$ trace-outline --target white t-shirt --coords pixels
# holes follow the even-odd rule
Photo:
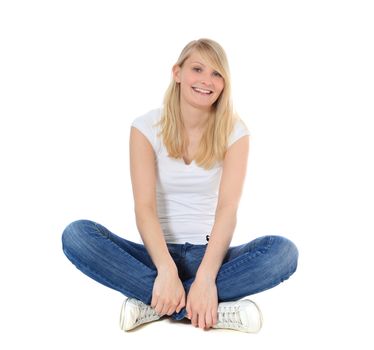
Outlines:
[[[206,236],[210,234],[214,223],[223,163],[219,161],[211,170],[206,170],[200,167],[193,161],[187,166],[182,159],[174,159],[169,157],[161,136],[157,137],[157,134],[160,130],[160,126],[153,127],[161,118],[162,108],[151,110],[151,111],[134,119],[131,125],[141,131],[151,144],[156,156],[157,181],[156,188],[157,210],[158,218],[163,231],[166,242],[182,244],[186,242],[193,244],[207,244]],[[249,131],[243,121],[238,120],[229,139],[228,147],[244,135],[250,135]]]

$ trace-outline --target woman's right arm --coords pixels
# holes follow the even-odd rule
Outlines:
[[[179,278],[177,268],[168,250],[159,220],[157,216],[156,193],[156,178],[155,157],[153,149],[151,145],[144,135],[135,127],[131,127],[130,138],[130,169],[134,200],[136,223],[143,242],[153,262],[157,269],[157,276],[154,283],[151,305],[160,316],[166,314],[170,315],[175,311],[179,312],[185,305],[185,293],[183,285]]]
[[[168,250],[159,221],[155,212],[153,208],[144,206],[135,208],[136,224],[139,232],[141,236],[143,242],[155,265],[157,269],[169,270],[176,269],[176,266]]]

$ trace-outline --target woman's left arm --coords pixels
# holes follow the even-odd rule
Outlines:
[[[218,295],[215,281],[218,273],[231,242],[236,225],[236,215],[241,195],[246,173],[249,148],[249,136],[241,137],[241,138],[232,145],[227,152],[224,161],[214,225],[213,226],[205,254],[200,265],[193,283],[188,294],[186,308],[188,316],[191,320],[192,324],[201,328],[209,328],[217,322]]]

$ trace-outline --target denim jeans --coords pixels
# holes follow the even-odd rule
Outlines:
[[[68,259],[81,271],[98,282],[120,292],[128,297],[135,298],[146,304],[151,305],[153,285],[158,272],[144,245],[132,242],[116,235],[100,224],[89,220],[79,220],[71,223],[65,229],[62,236],[63,250]],[[272,288],[288,278],[297,270],[298,251],[295,245],[288,239],[280,236],[269,235],[257,238],[248,243],[229,248],[216,277],[216,282],[218,297],[218,302],[233,301]],[[179,275],[187,295],[205,252],[207,245],[197,245],[188,243],[182,244],[167,244],[171,256],[177,266]],[[174,313],[171,317],[176,320],[182,319],[187,315],[184,307],[179,313]]]

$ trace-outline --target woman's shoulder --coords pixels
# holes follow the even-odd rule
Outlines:
[[[236,141],[242,137],[246,135],[250,135],[250,131],[246,124],[240,117],[236,118],[235,123],[233,129],[229,138],[228,147],[229,147]]]
[[[145,123],[149,125],[152,125],[161,118],[162,109],[160,106],[159,108],[155,108],[148,111],[138,116],[133,119],[132,124],[133,125],[137,123]]]
[[[136,128],[142,132],[151,144],[156,153],[160,150],[160,142],[158,136],[157,138],[158,129],[156,125],[161,116],[162,108],[155,108],[137,117],[132,121],[131,126]]]

